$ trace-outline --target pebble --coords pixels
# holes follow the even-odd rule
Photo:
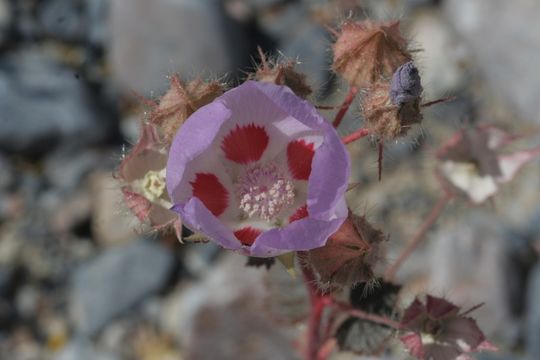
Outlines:
[[[73,274],[71,281],[71,290],[70,313],[75,325],[76,334],[94,336],[107,324],[113,319],[136,305],[142,300],[162,289],[167,280],[173,264],[173,254],[157,243],[147,240],[141,239],[130,244],[109,249],[86,263],[80,265]]]
[[[136,91],[144,95],[165,90],[168,85],[167,76],[174,72],[179,72],[183,77],[198,76],[221,76],[226,73],[237,71],[237,65],[234,60],[237,55],[228,51],[232,44],[242,44],[242,39],[229,37],[230,29],[224,27],[225,17],[219,1],[211,0],[153,0],[150,6],[147,0],[112,0],[109,18],[109,24],[111,31],[109,49],[113,77],[122,89],[129,91]]]
[[[0,150],[38,157],[55,148],[61,143],[70,144],[75,148],[104,141],[109,135],[112,122],[92,101],[93,96],[83,82],[74,77],[74,71],[60,64],[37,48],[26,48],[6,56],[0,63],[0,124]]]
[[[525,333],[527,353],[530,359],[540,359],[540,300],[540,263],[537,264],[532,271],[529,278],[529,284],[527,296],[527,305],[526,328]]]
[[[540,11],[540,2],[533,0],[514,1],[498,0],[472,0],[468,1],[454,0],[449,0],[444,2],[445,15],[455,30],[463,39],[475,60],[476,70],[483,76],[490,87],[502,100],[515,107],[520,115],[531,122],[540,123],[538,95],[540,91],[540,73],[537,68],[540,61],[540,25],[537,15]]]

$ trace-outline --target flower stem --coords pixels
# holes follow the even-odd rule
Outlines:
[[[342,143],[344,144],[348,144],[357,140],[361,138],[365,137],[369,135],[369,130],[366,128],[361,128],[346,136],[342,137]]]
[[[384,145],[382,139],[379,139],[377,146],[378,148],[378,181],[381,181],[382,177],[382,167],[383,157]]]
[[[429,107],[440,103],[444,103],[453,101],[457,99],[457,97],[456,96],[453,96],[449,97],[438,99],[428,102],[424,103],[419,106],[423,107]]]
[[[302,271],[305,284],[308,290],[311,306],[308,327],[308,332],[307,347],[305,355],[305,360],[317,360],[318,356],[319,348],[321,346],[320,331],[322,316],[325,308],[331,301],[329,296],[323,294],[318,288],[315,281],[315,276],[311,267],[304,262],[307,256],[306,252],[298,252],[298,257],[301,262]]]
[[[403,328],[401,324],[398,322],[386,317],[366,312],[356,308],[348,304],[344,303],[334,300],[329,305],[336,307],[344,313],[357,318],[379,324],[388,326],[397,330],[399,330]]]
[[[446,206],[452,198],[453,194],[449,192],[445,192],[444,194],[433,207],[429,214],[416,233],[391,267],[385,272],[385,281],[392,282],[397,272],[406,259],[408,258],[421,242],[424,239],[427,232],[437,220]]]
[[[358,91],[359,90],[355,87],[350,87],[349,91],[336,116],[332,125],[336,128],[339,126],[345,115],[356,95]]]

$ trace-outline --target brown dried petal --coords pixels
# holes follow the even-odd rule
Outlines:
[[[295,65],[295,61],[289,60],[274,63],[269,61],[262,55],[261,66],[253,76],[256,81],[267,82],[275,84],[288,86],[296,95],[304,99],[312,93],[311,87],[307,84],[306,75],[298,72],[294,69]]]
[[[353,285],[359,282],[365,282],[373,279],[374,276],[372,268],[380,257],[380,243],[384,238],[383,233],[374,228],[366,221],[364,217],[360,217],[350,214],[348,218],[336,233],[331,236],[324,247],[311,250],[308,254],[308,260],[319,276],[320,280],[323,284],[327,283],[332,286],[346,286]]]
[[[121,181],[130,182],[143,178],[148,171],[158,171],[164,168],[166,164],[166,156],[160,149],[160,140],[155,127],[150,124],[143,124],[141,130],[141,136],[138,142],[128,154],[124,158],[120,164],[116,175]]]
[[[169,90],[165,94],[160,100],[157,107],[151,115],[150,122],[158,127],[166,143],[170,144],[175,134],[188,117],[201,107],[208,104],[223,93],[224,89],[223,85],[217,82],[205,82],[199,79],[194,80],[185,85],[177,74],[171,77]]]
[[[411,60],[411,57],[406,48],[406,42],[399,30],[399,21],[384,23],[377,23],[369,21],[349,22],[344,24],[334,45],[334,58],[333,69],[340,74],[353,86],[360,88],[367,87],[384,78],[390,78],[399,66]]]

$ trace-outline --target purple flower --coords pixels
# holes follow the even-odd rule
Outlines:
[[[276,256],[290,251],[307,250],[323,246],[330,235],[335,232],[347,217],[348,212],[344,197],[350,168],[348,155],[333,127],[307,102],[297,97],[288,87],[271,84],[248,81],[195,112],[176,134],[170,149],[166,170],[167,189],[174,205],[173,210],[180,214],[185,224],[193,230],[201,232],[225,248],[260,257]]]
[[[420,77],[417,69],[412,61],[410,61],[400,66],[395,72],[392,77],[391,83],[390,94],[391,101],[395,105],[402,105],[406,103],[415,101],[421,94],[423,90]]]

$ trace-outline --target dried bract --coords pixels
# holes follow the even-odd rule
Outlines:
[[[125,156],[118,169],[116,176],[122,183],[122,192],[127,206],[141,222],[149,225],[152,229],[164,232],[174,232],[179,239],[181,239],[181,222],[177,215],[169,210],[172,205],[167,194],[165,180],[166,151],[163,147],[158,134],[154,126],[150,124],[143,124],[140,138],[129,154]]]
[[[359,216],[349,213],[349,217],[336,232],[329,239],[324,247],[311,250],[308,254],[308,261],[318,275],[321,288],[342,288],[364,282],[368,282],[374,279],[373,267],[382,258],[382,243],[386,238],[380,230],[374,228],[363,216]]]
[[[159,103],[150,116],[150,121],[159,131],[165,142],[169,144],[176,133],[185,120],[198,109],[203,106],[210,103],[224,92],[224,86],[220,83],[215,81],[207,82],[198,79],[190,81],[187,85],[183,83],[179,76],[175,74],[170,78],[170,86],[167,92],[160,98]]]
[[[257,69],[256,73],[252,76],[254,80],[271,83],[278,85],[284,85],[288,87],[298,96],[305,99],[312,93],[312,88],[307,84],[306,75],[298,72],[294,69],[296,62],[292,60],[287,60],[279,62],[270,62],[262,53],[261,58],[261,66]]]
[[[391,97],[391,84],[387,82],[379,82],[372,86],[362,100],[362,104],[361,109],[366,126],[370,133],[383,140],[396,138],[405,135],[413,125],[421,122],[423,118],[420,109],[420,99],[419,97],[409,102],[400,103],[399,105],[394,104]]]
[[[447,300],[427,295],[425,304],[417,299],[407,308],[401,322],[404,327],[411,331],[400,337],[410,354],[418,359],[444,359],[452,360],[469,358],[467,353],[485,350],[493,350],[494,346],[489,343],[477,325],[475,320],[459,313],[459,308]]]
[[[407,45],[406,41],[399,31],[399,21],[380,23],[369,21],[361,22],[348,22],[342,25],[341,29],[333,48],[334,52],[333,70],[340,74],[348,81],[350,85],[359,88],[365,88],[385,78],[390,78],[399,66],[411,60],[411,56],[407,50]]]

